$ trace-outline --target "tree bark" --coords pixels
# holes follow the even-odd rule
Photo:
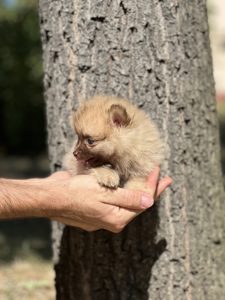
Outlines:
[[[224,197],[220,161],[220,156],[214,86],[207,17],[206,4],[204,0],[187,1],[167,0],[140,1],[124,0],[84,0],[40,0],[40,19],[45,75],[44,79],[47,107],[49,154],[53,171],[61,167],[61,159],[73,134],[69,124],[69,116],[82,99],[97,94],[111,94],[128,98],[144,109],[157,123],[167,145],[167,157],[162,167],[162,173],[170,175],[174,181],[171,189],[167,191],[158,204],[132,222],[121,234],[114,234],[104,231],[90,233],[55,223],[53,232],[56,278],[57,300],[111,300],[180,299],[213,300],[224,299],[225,291],[225,239]]]

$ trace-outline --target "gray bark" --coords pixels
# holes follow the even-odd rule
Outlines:
[[[206,7],[205,0],[186,1],[168,0],[139,1],[93,0],[84,1],[78,0],[40,0],[40,21],[43,46],[45,95],[47,102],[49,154],[53,171],[60,168],[62,156],[73,135],[69,123],[69,117],[71,110],[76,108],[80,100],[98,93],[111,94],[131,99],[146,111],[158,124],[167,145],[167,158],[162,167],[162,173],[170,175],[174,181],[171,189],[167,191],[158,204],[135,220],[121,234],[113,234],[103,231],[88,233],[81,230],[54,224],[54,241],[57,299],[66,300],[101,300],[188,299],[205,300],[224,299],[225,292],[224,195],[221,173],[217,122]]]

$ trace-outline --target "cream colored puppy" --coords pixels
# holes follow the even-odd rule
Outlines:
[[[69,153],[64,157],[64,167],[73,174],[89,174],[94,175],[100,185],[111,188],[116,188],[119,186],[135,189],[145,189],[145,184],[146,178],[156,165],[158,165],[162,162],[164,155],[164,146],[157,128],[143,110],[139,109],[127,100],[109,96],[96,96],[83,103],[73,115],[73,123],[77,138],[77,142]]]

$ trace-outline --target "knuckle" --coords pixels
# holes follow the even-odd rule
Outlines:
[[[89,232],[93,232],[97,230],[98,229],[90,228],[86,228],[85,230]]]
[[[124,203],[128,205],[131,204],[132,204],[133,200],[134,202],[133,196],[133,192],[132,195],[130,190],[125,190],[124,197]]]
[[[115,233],[119,233],[125,228],[126,224],[126,223],[123,217],[121,216],[120,211],[119,209],[112,211],[110,215],[107,219],[107,226],[109,229],[111,231]]]
[[[128,207],[132,207],[137,208],[141,205],[140,197],[141,199],[141,192],[137,191],[138,190],[133,191],[127,190],[124,196],[124,200]]]
[[[125,228],[125,224],[121,223],[117,222],[119,223],[115,223],[112,228],[112,231],[115,233],[119,233]]]

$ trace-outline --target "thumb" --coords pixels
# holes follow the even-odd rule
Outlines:
[[[104,199],[104,203],[105,203],[124,208],[138,210],[144,210],[150,207],[154,204],[154,200],[152,196],[149,194],[141,191],[135,190],[123,189],[119,188],[115,191],[111,191],[112,194],[106,199]]]

